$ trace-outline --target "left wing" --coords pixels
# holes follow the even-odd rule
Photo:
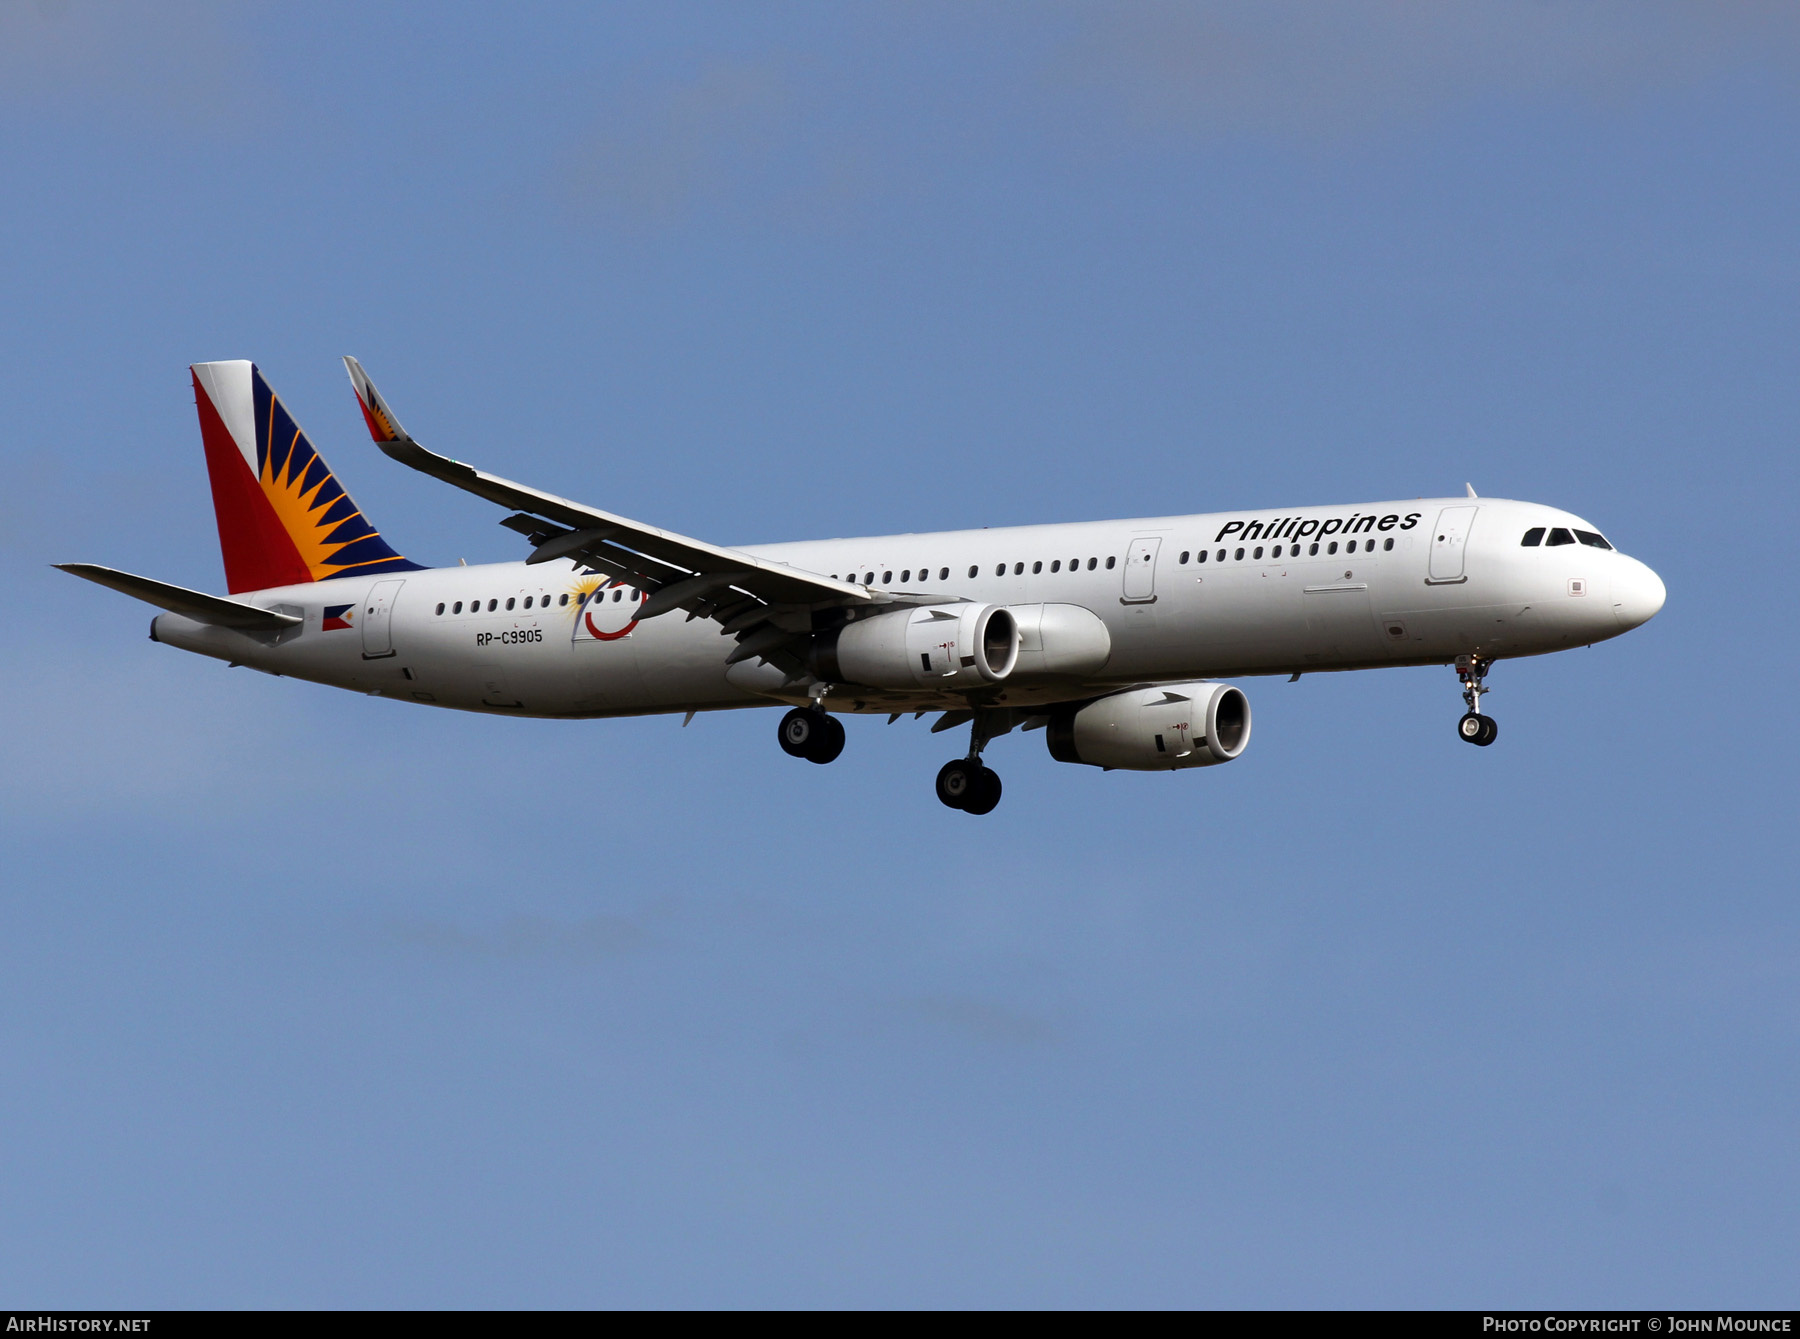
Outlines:
[[[500,523],[526,536],[534,546],[528,564],[568,558],[599,572],[628,578],[651,595],[638,617],[647,619],[680,607],[693,617],[710,617],[721,622],[721,632],[737,634],[739,644],[727,661],[761,658],[795,673],[803,664],[793,647],[813,630],[813,612],[918,601],[914,598],[827,577],[666,531],[495,476],[426,449],[404,430],[355,357],[344,359],[371,435],[382,451],[395,460],[516,512]]]
[[[94,564],[52,564],[61,570],[202,623],[250,632],[277,632],[302,624],[299,616],[224,598]]]

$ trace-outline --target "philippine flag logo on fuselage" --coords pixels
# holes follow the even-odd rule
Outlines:
[[[322,616],[321,631],[352,628],[352,617],[354,603],[334,606],[324,606]]]

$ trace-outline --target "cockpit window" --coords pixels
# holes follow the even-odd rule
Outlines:
[[[1586,546],[1610,551],[1613,547],[1603,536],[1595,532],[1583,530],[1575,530],[1575,534],[1580,543]]]
[[[1545,527],[1533,527],[1525,532],[1522,541],[1522,547],[1535,547],[1540,545],[1546,532]]]
[[[1567,529],[1559,527],[1551,529],[1547,540],[1546,547],[1569,545],[1576,542],[1571,532]]]

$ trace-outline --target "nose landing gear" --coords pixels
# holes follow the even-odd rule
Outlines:
[[[1493,743],[1499,731],[1494,718],[1482,714],[1480,710],[1480,697],[1489,691],[1484,682],[1492,663],[1490,659],[1474,655],[1458,656],[1455,664],[1456,672],[1463,685],[1463,697],[1468,710],[1459,720],[1457,727],[1459,737],[1466,742],[1484,747]]]
[[[820,764],[830,763],[842,753],[845,743],[845,732],[843,724],[819,707],[794,708],[782,718],[778,728],[779,745],[788,755]]]

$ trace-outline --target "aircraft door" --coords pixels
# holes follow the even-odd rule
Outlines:
[[[1465,580],[1465,552],[1467,540],[1478,508],[1473,506],[1444,507],[1439,513],[1431,544],[1428,580],[1434,583],[1453,583]]]
[[[400,588],[405,584],[403,580],[377,582],[363,601],[362,634],[364,659],[388,658],[396,654],[391,640],[391,621],[394,604]]]
[[[1123,593],[1121,599],[1123,603],[1150,603],[1155,601],[1155,568],[1161,541],[1160,536],[1134,538],[1127,554],[1123,579]]]

